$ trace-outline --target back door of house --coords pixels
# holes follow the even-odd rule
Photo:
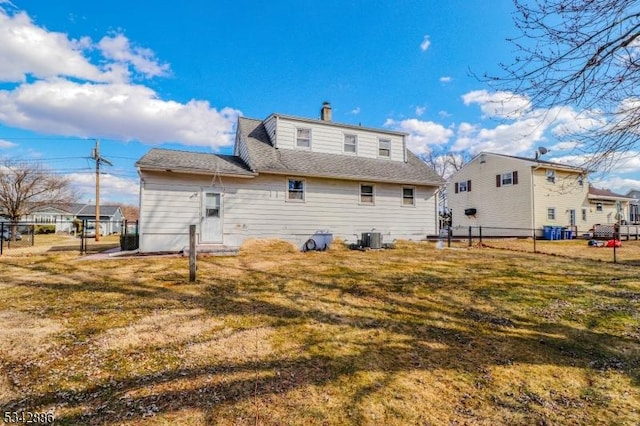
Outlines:
[[[203,214],[201,228],[201,235],[200,237],[201,243],[222,243],[223,238],[222,233],[223,226],[222,225],[222,198],[219,192],[204,191],[202,199],[203,204],[202,209]]]

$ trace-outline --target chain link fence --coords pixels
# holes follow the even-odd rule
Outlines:
[[[548,226],[536,229],[528,228],[489,227],[476,226],[452,228],[441,233],[438,243],[440,247],[447,246],[453,248],[493,248],[538,254],[544,254],[640,266],[640,226],[617,226],[609,225],[605,228],[595,227],[590,233],[578,234],[576,228]]]

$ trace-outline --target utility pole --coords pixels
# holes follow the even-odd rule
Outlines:
[[[95,241],[100,241],[100,164],[104,163],[111,166],[113,165],[110,161],[100,156],[99,145],[99,141],[97,138],[95,141],[95,148],[93,149],[92,156],[96,163],[96,193],[95,220],[96,224],[95,229]]]

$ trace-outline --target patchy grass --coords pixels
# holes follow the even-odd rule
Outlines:
[[[587,259],[606,262],[614,262],[614,253],[613,248],[605,247],[598,247],[588,246],[588,240],[579,239],[575,240],[557,240],[553,241],[541,240],[536,241],[536,252],[579,259]],[[533,239],[483,239],[483,244],[485,247],[500,248],[518,251],[530,252],[534,251]],[[622,241],[622,247],[616,248],[616,262],[636,265],[640,266],[640,240],[631,240],[629,241]]]
[[[56,424],[224,424],[634,424],[640,422],[640,268],[625,264],[617,265],[485,248],[437,250],[433,243],[398,243],[396,250],[359,252],[335,247],[325,252],[300,253],[281,242],[251,242],[235,257],[200,257],[197,283],[189,283],[187,258],[141,258],[78,262],[75,254],[50,253],[0,258],[0,406],[7,410],[55,411]]]

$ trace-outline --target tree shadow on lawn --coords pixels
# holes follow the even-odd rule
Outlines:
[[[76,391],[55,391],[40,395],[30,395],[7,402],[6,410],[52,406],[63,406],[80,412],[56,419],[63,424],[97,424],[114,423],[191,408],[205,411],[206,423],[212,424],[221,420],[222,407],[259,398],[263,402],[309,385],[322,386],[351,378],[358,373],[378,373],[384,378],[375,384],[362,384],[345,407],[353,412],[353,423],[362,423],[361,401],[387,387],[397,374],[419,370],[454,370],[477,383],[483,382],[486,368],[517,363],[577,367],[591,371],[614,370],[628,375],[638,387],[638,341],[561,324],[514,317],[458,304],[454,299],[442,295],[406,300],[405,288],[397,282],[397,274],[380,274],[354,289],[330,277],[325,280],[295,277],[297,285],[291,284],[292,276],[238,266],[242,273],[236,278],[216,278],[215,270],[205,273],[206,293],[200,296],[188,297],[172,288],[117,282],[107,287],[100,281],[91,281],[78,288],[62,283],[37,286],[65,294],[70,291],[117,292],[132,298],[152,298],[204,309],[215,317],[250,316],[261,326],[274,327],[277,333],[291,333],[290,327],[309,325],[311,333],[294,337],[303,350],[266,359],[219,363],[211,362],[205,365],[125,378]],[[176,389],[129,397],[127,393],[192,379],[202,380],[214,376],[213,382],[180,390]],[[438,292],[454,291],[445,278],[420,272],[409,281],[412,287],[424,282],[437,282]],[[353,353],[331,352],[323,349],[336,343],[341,336]],[[349,340],[347,331],[368,331],[371,338]],[[313,330],[316,324],[327,326],[344,336]],[[305,286],[323,297],[305,300]],[[621,352],[616,347],[634,345],[635,351]],[[334,293],[348,294],[348,300],[336,298]],[[231,378],[238,373],[248,373],[242,378]],[[315,299],[324,304],[314,308]]]

